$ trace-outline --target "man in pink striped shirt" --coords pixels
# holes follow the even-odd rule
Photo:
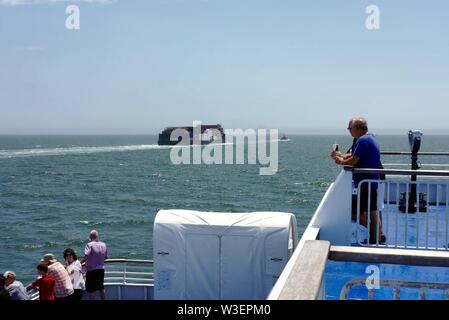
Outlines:
[[[48,274],[54,277],[55,283],[55,300],[72,300],[74,292],[73,286],[69,275],[67,271],[61,263],[57,261],[53,254],[50,253],[43,256],[45,257],[40,261],[48,265]]]

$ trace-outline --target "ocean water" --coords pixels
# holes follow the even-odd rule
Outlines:
[[[303,232],[326,190],[341,170],[328,156],[333,143],[339,143],[344,150],[352,144],[349,136],[315,136],[311,135],[291,136],[291,141],[279,142],[279,168],[277,174],[270,176],[260,176],[258,165],[173,165],[170,161],[170,148],[156,146],[157,136],[0,136],[0,272],[12,269],[25,284],[36,277],[35,267],[42,255],[49,252],[54,253],[61,260],[64,249],[70,247],[82,255],[90,230],[98,229],[101,240],[107,242],[110,258],[152,259],[152,231],[155,214],[161,209],[184,209],[231,212],[264,211],[282,211],[294,213],[298,222],[299,234]],[[408,151],[406,134],[402,136],[377,136],[383,150]],[[423,142],[422,151],[449,151],[449,136],[427,136]],[[445,163],[445,159],[431,158],[422,162]],[[391,157],[383,162],[399,162],[403,158]]]

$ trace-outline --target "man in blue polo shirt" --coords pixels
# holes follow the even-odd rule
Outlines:
[[[380,148],[378,143],[372,135],[368,131],[367,121],[363,118],[353,118],[348,128],[351,134],[356,140],[351,156],[345,157],[332,152],[331,156],[337,164],[353,166],[356,168],[365,168],[378,169],[380,166]],[[368,183],[362,183],[360,187],[360,223],[367,227],[367,221],[368,201],[370,209],[370,243],[385,243],[385,237],[382,231],[382,218],[378,219],[377,208],[377,183],[371,183],[371,192],[369,197],[369,192]],[[366,179],[375,180],[379,180],[380,177],[378,173],[353,173],[354,188],[358,188],[360,182]],[[357,198],[353,196],[352,215],[352,219],[356,221],[357,205]],[[379,222],[379,235],[376,235],[376,230]]]

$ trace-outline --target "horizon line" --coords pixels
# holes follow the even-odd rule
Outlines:
[[[140,136],[157,135],[161,132],[68,132],[64,133],[60,132],[42,132],[18,133],[14,132],[10,133],[4,133],[0,132],[0,136]],[[345,136],[348,134],[341,130],[333,129],[327,130],[299,130],[293,131],[283,130],[279,130],[279,134],[292,135],[330,135]],[[369,131],[377,135],[405,135],[410,129],[389,129],[385,130],[377,130]],[[424,135],[449,135],[449,129],[421,129]]]

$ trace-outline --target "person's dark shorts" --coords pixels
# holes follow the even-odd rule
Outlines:
[[[360,213],[368,212],[368,187],[365,183],[365,186],[362,185],[361,191],[360,194]],[[377,189],[375,189],[371,188],[371,192],[369,201],[370,203],[370,211],[377,210]],[[355,221],[357,220],[357,195],[352,195],[352,220]]]
[[[83,296],[83,290],[81,289],[74,289],[73,300],[77,301],[82,300]]]
[[[104,289],[104,269],[95,269],[97,270],[87,271],[86,276],[86,291],[91,293],[100,290]]]

